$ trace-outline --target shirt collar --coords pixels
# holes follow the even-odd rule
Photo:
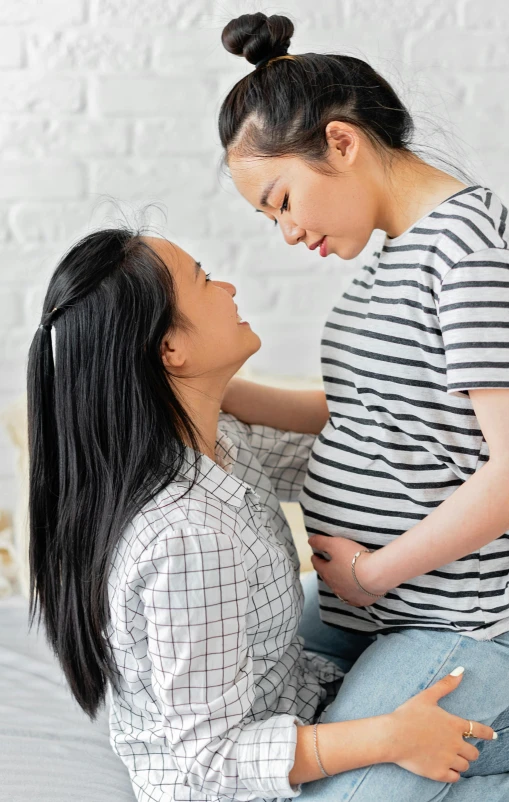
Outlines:
[[[241,507],[246,492],[251,489],[248,485],[236,477],[233,472],[236,463],[238,450],[235,444],[222,432],[218,428],[215,449],[216,463],[205,455],[201,454],[197,457],[196,452],[189,448],[186,449],[185,463],[180,471],[187,479],[193,479],[196,471],[196,483],[215,496],[221,501],[235,507]]]

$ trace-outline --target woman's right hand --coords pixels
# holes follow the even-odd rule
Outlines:
[[[463,674],[456,676],[450,674],[410,699],[389,715],[392,744],[390,761],[409,771],[427,778],[446,783],[455,783],[462,773],[468,770],[470,762],[478,759],[479,753],[477,748],[463,738],[463,733],[469,730],[469,720],[450,714],[438,706],[438,700],[455,690],[461,682]],[[490,740],[495,736],[492,728],[474,721],[472,729],[475,738]]]

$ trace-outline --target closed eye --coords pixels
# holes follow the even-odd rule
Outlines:
[[[264,210],[256,209],[255,208],[255,212],[264,214],[266,213],[262,211]],[[276,226],[278,225],[277,220],[276,221],[275,217],[273,221]],[[269,219],[271,219],[270,217]]]

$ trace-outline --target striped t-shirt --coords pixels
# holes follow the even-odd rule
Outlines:
[[[322,370],[331,418],[313,447],[307,478],[301,497],[308,533],[346,536],[369,548],[379,548],[417,524],[488,460],[489,452],[467,392],[472,388],[509,388],[509,254],[505,230],[507,210],[491,191],[475,185],[456,193],[398,237],[387,239],[371,265],[366,265],[330,314],[322,340]],[[324,583],[319,582],[321,613],[325,622],[366,633],[409,626],[455,630],[483,641],[509,630],[509,532],[472,554],[402,584],[368,608],[355,608],[341,602]]]

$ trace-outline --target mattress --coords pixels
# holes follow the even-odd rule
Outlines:
[[[42,634],[35,631],[28,632],[28,602],[20,596],[0,600],[0,802],[134,802],[135,798],[126,767],[113,752],[109,743],[107,712],[104,708],[92,723],[75,702],[66,686],[63,675]]]

